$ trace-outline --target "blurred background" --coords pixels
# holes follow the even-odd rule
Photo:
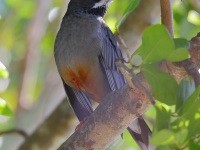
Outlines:
[[[73,133],[75,127],[78,122],[67,102],[60,78],[56,69],[53,55],[54,47],[54,39],[59,28],[62,17],[67,9],[68,0],[0,0],[0,132],[7,132],[4,134],[0,135],[0,149],[5,150],[13,150],[17,149],[32,150],[46,150],[55,149]],[[115,0],[111,5],[105,19],[106,22],[114,33],[116,30],[116,23],[121,21],[119,29],[120,34],[127,44],[132,53],[139,45],[142,33],[147,26],[160,22],[159,0],[152,1],[148,0],[140,0],[140,3],[134,11],[123,16],[127,9],[134,0]],[[175,37],[183,37],[189,39],[195,36],[200,29],[200,0],[174,0],[173,8],[174,10],[174,15]],[[126,150],[138,149],[126,131],[123,141],[119,136],[109,149],[128,149]],[[153,108],[147,112],[146,117],[151,127],[155,121],[155,112]],[[7,133],[8,129],[12,132]]]

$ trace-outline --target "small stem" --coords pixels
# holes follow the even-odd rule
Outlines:
[[[170,0],[160,0],[161,12],[161,20],[163,25],[165,25],[169,32],[172,38],[174,37],[174,33],[173,22],[173,16],[172,5],[172,1]]]
[[[0,135],[8,134],[12,134],[15,133],[20,135],[24,137],[25,139],[29,137],[28,136],[26,132],[22,130],[16,129],[12,129],[7,131],[2,131],[1,130]]]

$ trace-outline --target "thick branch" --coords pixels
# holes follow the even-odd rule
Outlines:
[[[151,105],[151,104],[143,90],[138,87],[136,88],[130,89],[128,85],[126,85],[119,90],[111,93],[105,97],[103,102],[99,105],[95,111],[89,118],[81,127],[78,131],[73,134],[58,150],[84,150],[105,149],[110,142],[112,142],[113,138],[121,134],[130,123],[140,115],[142,115]]]

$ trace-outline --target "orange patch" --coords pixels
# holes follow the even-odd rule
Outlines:
[[[66,73],[65,76],[66,76],[68,81],[70,81],[73,85],[75,87],[79,89],[83,89],[83,85],[84,85],[88,77],[89,71],[89,69],[82,66],[78,66],[78,67],[75,68],[77,69],[69,70],[67,69],[65,73]]]

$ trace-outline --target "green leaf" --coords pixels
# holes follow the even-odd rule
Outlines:
[[[162,130],[155,134],[153,134],[151,139],[150,140],[151,143],[157,146],[161,145],[174,144],[176,143],[175,138],[175,137],[174,133],[168,130],[164,129],[165,130]]]
[[[4,63],[0,62],[0,78],[8,78],[9,74],[6,68],[3,64]]]
[[[6,101],[0,98],[0,114],[2,115],[9,116],[13,115],[13,112],[12,111],[7,104]]]
[[[136,66],[140,66],[142,63],[143,62],[141,56],[137,55],[133,55],[131,59],[131,64],[132,64]]]
[[[139,54],[142,58],[144,62],[145,63],[149,63],[158,62],[158,61],[167,59],[169,54],[174,51],[175,47],[175,45],[166,28],[162,25],[153,25],[145,30],[142,39],[142,46],[141,46]]]
[[[178,95],[178,85],[175,80],[171,76],[160,70],[156,67],[154,65],[150,65],[146,64],[147,65],[142,65],[142,67],[141,69],[143,74],[150,84],[152,92],[155,98],[161,102],[166,104],[169,105],[174,105],[176,102]]]
[[[199,150],[200,148],[200,142],[195,141],[191,141],[189,144],[189,150]]]
[[[187,39],[181,38],[176,38],[175,40],[174,38],[175,48],[176,49],[180,48],[189,49],[189,41],[188,43]]]
[[[187,113],[192,105],[193,104],[196,102],[198,97],[199,97],[200,93],[200,86],[198,86],[191,96],[187,99],[182,108],[180,111],[180,115],[181,114]]]
[[[179,114],[181,115],[176,123],[177,125],[179,122],[179,127],[184,126],[188,128],[188,139],[195,136],[196,135],[200,133],[200,127],[199,129],[200,119],[200,101],[199,97],[200,91],[200,85],[186,101],[183,106],[180,110]]]
[[[188,129],[189,133],[187,138],[189,139],[199,134],[200,134],[200,127],[199,129],[200,121],[200,109],[199,109],[200,107],[200,100],[198,100],[199,102],[197,104],[193,104],[193,107],[191,107],[190,112],[189,110],[187,117],[185,118],[189,120],[189,124]]]
[[[200,127],[199,129],[200,121],[200,99],[198,99],[193,103],[191,104],[193,105],[187,106],[190,108],[188,108],[186,113],[181,116],[181,117],[185,119],[187,124],[186,124],[188,127],[188,136],[187,138],[189,139],[200,133]]]
[[[129,6],[125,11],[122,17],[116,24],[117,28],[119,27],[122,22],[123,22],[127,15],[131,13],[138,5],[140,1],[141,0],[132,0],[131,4]]]
[[[155,106],[156,112],[156,125],[154,127],[154,132],[157,132],[163,129],[169,129],[170,125],[171,111],[171,109],[169,108],[170,107],[162,103],[158,102],[157,102]],[[163,119],[164,118],[166,119]]]
[[[178,144],[178,145],[182,147],[185,143],[187,139],[188,133],[188,129],[186,128],[180,128],[180,131],[176,133],[175,134],[175,138]]]
[[[165,59],[172,62],[177,62],[190,58],[190,54],[189,54],[188,50],[187,50],[183,48],[179,48],[169,54],[169,56]]]
[[[157,150],[170,150],[171,148],[167,145],[159,145],[161,146],[157,146],[156,149]]]
[[[176,105],[176,112],[178,112],[178,111],[183,105],[188,98],[188,97],[192,95],[192,94],[195,90],[195,85],[193,79],[189,78],[186,78],[182,80],[179,86],[179,92],[178,99]]]

